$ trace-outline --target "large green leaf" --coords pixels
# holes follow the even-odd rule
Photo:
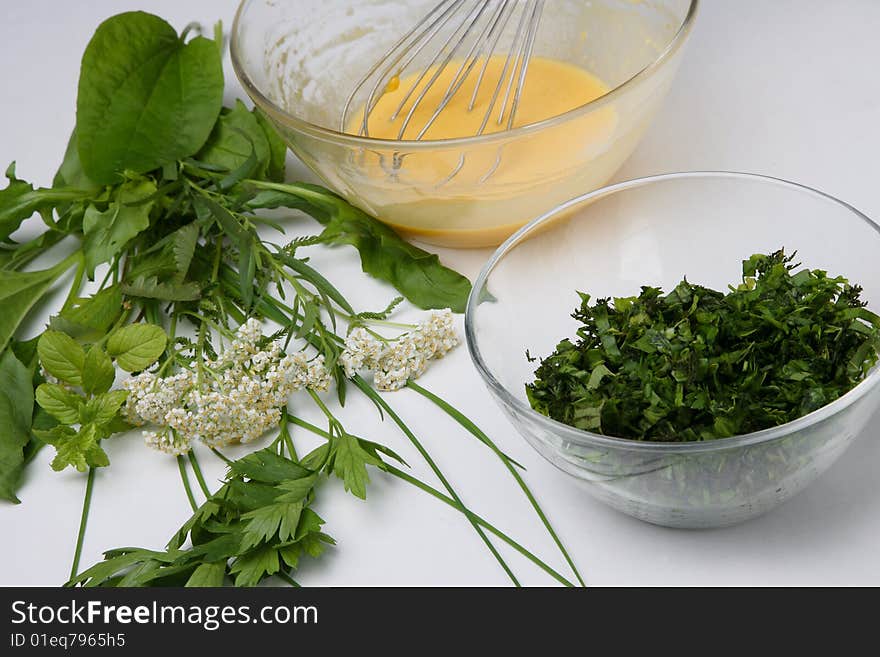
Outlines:
[[[74,260],[68,259],[49,269],[33,272],[21,272],[0,270],[0,324],[0,353],[4,350],[17,329],[33,306],[45,295],[55,280],[69,268]]]
[[[229,171],[237,170],[247,163],[253,156],[253,170],[247,173],[248,176],[262,177],[269,168],[272,154],[266,134],[253,113],[239,100],[233,109],[223,109],[221,115],[204,147],[197,156],[199,161],[216,166]]]
[[[53,188],[59,188],[68,187],[77,189],[97,191],[100,187],[90,180],[83,170],[78,151],[76,130],[74,129],[69,139],[63,160],[53,180]]]
[[[359,251],[363,271],[376,278],[390,283],[411,302],[422,308],[447,308],[463,313],[472,284],[464,276],[442,265],[437,255],[425,251],[405,241],[390,228],[321,187],[304,183],[282,184],[247,181],[260,190],[247,204],[251,209],[285,207],[306,212],[326,227],[321,236],[331,243],[352,245]]]
[[[90,179],[103,184],[119,182],[121,172],[126,170],[143,173],[196,153],[206,141],[221,109],[223,88],[223,76],[220,55],[215,43],[203,37],[196,37],[186,44],[168,23],[156,16],[142,12],[127,12],[112,17],[101,24],[86,49],[82,61],[77,100],[77,139],[79,156],[83,169]]]
[[[11,349],[6,349],[0,357],[0,498],[16,503],[20,502],[15,494],[25,463],[24,449],[30,438],[30,431],[33,414],[34,396],[31,371],[17,358]]]
[[[265,115],[260,110],[255,108],[254,113],[258,122],[263,130],[270,148],[270,155],[269,164],[266,173],[266,178],[276,182],[283,182],[285,177],[287,146]]]

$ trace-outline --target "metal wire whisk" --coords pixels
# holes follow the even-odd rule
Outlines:
[[[483,135],[498,106],[496,122],[498,126],[513,127],[535,42],[545,0],[442,0],[375,63],[354,88],[343,109],[340,131],[347,131],[355,100],[369,87],[369,94],[364,102],[359,134],[369,137],[369,118],[379,100],[390,84],[422,68],[402,97],[391,118],[392,122],[403,116],[397,138],[421,140],[469,77],[476,71],[477,78],[468,106],[468,111],[473,111],[490,60],[497,48],[503,34],[515,15],[519,14],[505,62],[476,135]],[[444,71],[460,59],[460,64],[430,117],[422,126],[412,126],[413,135],[407,134],[417,109]]]

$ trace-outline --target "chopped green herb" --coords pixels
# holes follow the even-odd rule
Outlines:
[[[880,339],[880,317],[866,309],[860,298],[861,287],[821,270],[800,269],[782,250],[768,255],[755,255],[744,261],[742,283],[725,294],[684,280],[665,296],[660,288],[644,286],[637,297],[600,299],[591,305],[589,295],[581,294],[581,306],[571,315],[581,323],[576,340],[562,339],[553,354],[542,360],[525,392],[534,410],[571,426],[611,436],[650,441],[675,442],[710,440],[760,430],[786,423],[830,403],[854,387],[877,362]]]

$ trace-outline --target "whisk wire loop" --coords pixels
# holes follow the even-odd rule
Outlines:
[[[415,140],[422,140],[453,99],[477,71],[467,110],[472,112],[477,107],[480,89],[486,80],[488,66],[516,12],[520,12],[507,52],[504,65],[495,85],[476,135],[482,135],[486,130],[500,98],[502,98],[496,124],[503,129],[512,129],[521,100],[540,22],[546,0],[441,0],[380,58],[357,83],[344,106],[341,121],[341,131],[348,130],[352,107],[367,88],[359,134],[370,137],[370,117],[382,96],[402,78],[412,76],[413,81],[402,96],[390,118],[392,123],[403,117],[397,132],[398,141],[413,135]],[[411,127],[413,118],[443,74],[459,58],[460,63],[425,123],[419,128]]]

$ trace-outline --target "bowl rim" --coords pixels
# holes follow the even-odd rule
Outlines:
[[[611,102],[624,92],[665,64],[685,43],[694,23],[700,0],[689,0],[688,8],[678,29],[662,51],[649,63],[630,77],[600,96],[585,104],[553,117],[507,130],[475,136],[430,140],[396,140],[354,135],[315,124],[291,114],[266,96],[252,80],[245,70],[240,57],[240,34],[246,6],[257,0],[240,0],[234,17],[230,34],[230,56],[233,69],[244,90],[261,109],[281,122],[311,136],[339,140],[363,147],[375,147],[394,148],[403,145],[412,150],[450,146],[460,147],[475,144],[491,143],[532,133],[554,125],[560,124],[588,113]]]
[[[783,424],[754,432],[706,441],[680,442],[642,441],[598,434],[562,423],[539,413],[510,392],[495,376],[484,360],[477,341],[474,323],[481,290],[497,264],[531,232],[570,208],[595,199],[633,188],[674,180],[708,178],[729,178],[778,185],[800,193],[806,193],[838,205],[851,212],[880,235],[880,226],[852,205],[833,196],[809,186],[773,176],[744,172],[716,170],[674,172],[637,178],[609,185],[566,201],[526,224],[498,247],[482,268],[474,283],[466,305],[465,318],[465,336],[471,358],[484,382],[499,399],[546,429],[578,445],[665,453],[676,452],[694,453],[721,450],[762,443],[808,428],[837,414],[853,404],[875,387],[880,379],[880,363],[876,364],[860,382],[842,396],[810,413]]]

